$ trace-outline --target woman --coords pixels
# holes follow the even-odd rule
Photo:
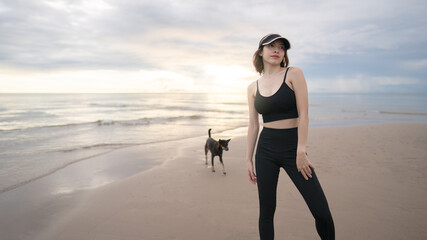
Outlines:
[[[273,221],[276,205],[276,192],[279,173],[281,166],[285,170],[303,197],[315,219],[316,229],[322,240],[335,238],[334,224],[325,195],[317,178],[313,165],[310,161],[306,152],[306,148],[308,132],[308,98],[306,82],[302,70],[297,67],[289,67],[289,61],[286,50],[290,49],[289,41],[278,34],[268,34],[260,40],[258,50],[254,53],[253,62],[256,70],[263,76],[249,85],[247,94],[249,109],[249,118],[247,150],[246,156],[249,181],[253,184],[257,183],[260,209],[259,222],[259,232],[261,240],[274,239],[274,230]],[[263,128],[260,134],[255,155],[255,173],[252,159],[259,129],[258,113],[263,115]]]

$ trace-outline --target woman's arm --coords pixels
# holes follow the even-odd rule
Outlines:
[[[254,184],[256,183],[256,176],[254,172],[253,163],[253,155],[258,135],[259,127],[259,117],[254,105],[255,96],[254,95],[254,87],[256,87],[256,82],[254,82],[249,85],[247,89],[247,93],[249,112],[249,120],[247,138],[247,144],[246,159],[249,178],[250,182]]]
[[[300,171],[307,180],[308,175],[311,179],[311,170],[308,166],[314,167],[310,162],[306,154],[306,149],[308,134],[309,117],[308,114],[308,94],[306,81],[304,75],[302,71],[299,67],[293,67],[294,71],[293,72],[292,85],[293,85],[296,97],[297,109],[299,118],[298,129],[298,135],[297,158],[297,165],[298,171]]]
[[[301,153],[306,152],[306,148],[308,135],[308,125],[309,121],[308,116],[308,94],[306,81],[304,75],[302,71],[299,67],[293,67],[293,78],[292,85],[293,85],[296,97],[297,109],[299,118],[298,131],[298,147],[297,151]]]

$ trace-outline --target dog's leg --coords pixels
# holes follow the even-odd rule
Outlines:
[[[213,153],[211,158],[212,168],[212,172],[215,172],[214,163],[214,156]]]
[[[222,165],[222,170],[224,175],[226,175],[225,168],[223,162],[221,154],[219,157],[220,158],[220,162]]]
[[[206,142],[205,147],[205,164],[207,168],[208,162],[207,156],[208,150],[208,145]]]

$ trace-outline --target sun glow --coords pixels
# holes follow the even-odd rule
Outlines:
[[[176,72],[160,70],[92,70],[56,71],[52,72],[46,71],[32,71],[6,70],[4,69],[0,71],[0,92],[7,93],[81,93],[142,92],[172,92],[176,91],[185,92],[234,92],[245,91],[249,81],[254,79],[254,73],[244,67],[236,66],[212,65],[205,65],[203,71],[197,79]]]
[[[247,68],[236,65],[229,66],[223,65],[205,65],[204,70],[207,77],[212,80],[212,88],[216,91],[220,92],[235,91],[245,91],[248,84],[256,78],[256,74],[252,71]]]

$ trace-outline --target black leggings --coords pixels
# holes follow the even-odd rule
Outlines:
[[[311,168],[313,177],[306,180],[300,172],[298,172],[296,165],[296,155],[298,139],[298,128],[278,129],[263,127],[259,139],[255,157],[255,165],[257,180],[260,209],[259,224],[259,232],[261,240],[267,240],[274,239],[274,231],[273,220],[276,207],[276,195],[279,172],[281,167],[283,167],[303,197],[315,219],[315,223],[317,231],[322,240],[331,240],[335,239],[335,233],[333,219],[329,209],[328,203],[314,170]]]

